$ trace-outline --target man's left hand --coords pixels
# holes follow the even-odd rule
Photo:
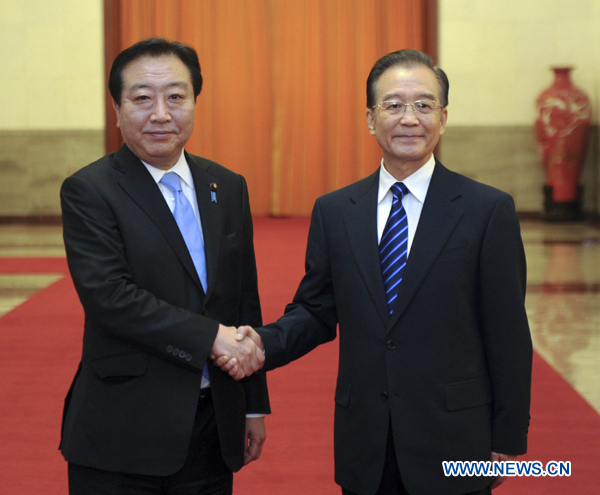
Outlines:
[[[514,455],[509,455],[492,452],[491,455],[491,462],[497,462],[516,461],[518,456]],[[494,489],[496,488],[506,481],[507,477],[505,476],[499,476],[494,479],[490,489]]]
[[[263,445],[266,439],[266,434],[265,417],[258,417],[256,418],[246,418],[246,445],[244,459],[244,463],[245,465],[259,458],[261,454]]]

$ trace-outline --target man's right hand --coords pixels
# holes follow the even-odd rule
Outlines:
[[[239,362],[234,355],[220,354],[213,352],[211,355],[215,365],[223,371],[228,373],[237,380],[238,380],[252,373],[245,373],[243,366],[240,366]],[[235,336],[236,341],[241,344],[250,342],[259,349],[262,358],[260,366],[261,369],[264,362],[264,346],[260,336],[251,326],[242,326],[237,329]],[[241,374],[240,378],[237,377]]]
[[[250,375],[262,368],[265,359],[263,350],[262,341],[256,332],[250,327],[242,327],[238,330],[234,327],[227,327],[219,325],[218,332],[212,348],[210,357],[214,360],[216,365],[235,379],[238,380]]]

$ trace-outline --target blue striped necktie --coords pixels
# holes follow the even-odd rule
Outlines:
[[[398,294],[398,287],[402,279],[402,273],[407,261],[408,241],[408,224],[406,212],[402,205],[402,199],[408,190],[404,184],[400,182],[396,182],[390,189],[393,195],[392,207],[379,244],[383,279],[386,292],[386,297],[390,315],[393,313],[393,306]]]
[[[171,191],[174,195],[175,204],[173,212],[175,219],[189,251],[205,293],[207,289],[207,278],[205,252],[204,245],[199,226],[190,202],[182,191],[180,179],[179,175],[173,172],[170,172],[163,175],[160,182]]]

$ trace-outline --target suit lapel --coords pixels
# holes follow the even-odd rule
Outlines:
[[[160,190],[150,174],[141,162],[124,144],[121,149],[115,153],[115,168],[121,171],[123,175],[119,183],[124,190],[132,199],[153,221],[171,246],[181,262],[201,289],[201,284],[187,247],[175,220]]]
[[[211,183],[217,184],[217,191],[216,195],[218,200],[218,189],[219,185],[218,180],[210,175],[205,167],[186,152],[185,155],[191,171],[194,183],[201,220],[204,240],[207,272],[207,299],[209,298],[216,281],[216,272],[219,257],[221,237],[221,210],[223,206],[221,202],[211,200]]]
[[[407,263],[392,316],[389,322],[389,330],[398,321],[440,254],[459,221],[463,213],[461,209],[452,202],[461,195],[460,189],[454,185],[449,171],[437,161],[424,204]]]
[[[344,216],[344,223],[348,237],[348,242],[351,248],[356,264],[374,305],[385,326],[389,321],[389,317],[381,269],[377,236],[377,204],[379,180],[379,170],[378,170],[364,181],[364,186],[352,194],[349,199],[354,203],[353,207],[346,210]]]

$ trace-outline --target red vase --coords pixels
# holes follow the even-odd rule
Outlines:
[[[551,200],[557,203],[570,203],[578,201],[578,185],[586,149],[589,128],[591,121],[591,109],[589,100],[585,93],[573,85],[570,77],[571,67],[552,68],[555,74],[554,82],[550,87],[541,93],[536,102],[539,115],[536,125],[536,136],[543,166],[545,170],[546,189],[551,191]]]

